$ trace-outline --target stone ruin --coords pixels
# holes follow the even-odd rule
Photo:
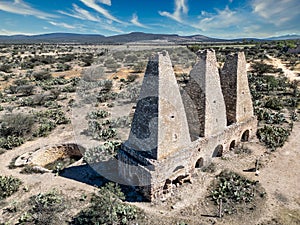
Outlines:
[[[166,51],[150,57],[146,70],[138,101],[136,107],[128,140],[124,142],[118,153],[118,166],[119,174],[126,184],[137,187],[147,200],[151,201],[159,197],[169,195],[173,187],[191,179],[191,175],[199,168],[209,165],[212,158],[221,156],[242,142],[246,141],[255,136],[257,127],[257,120],[253,113],[252,102],[247,77],[245,56],[243,52],[239,52],[233,55],[229,55],[222,69],[218,70],[216,57],[214,50],[207,50],[197,53],[198,61],[190,72],[190,79],[184,88],[180,89],[177,83],[170,58]]]

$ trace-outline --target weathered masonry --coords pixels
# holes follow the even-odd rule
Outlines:
[[[118,153],[118,164],[119,174],[127,184],[140,187],[139,189],[147,199],[152,200],[157,197],[168,193],[173,186],[189,179],[196,169],[206,165],[215,157],[221,156],[224,152],[229,151],[241,142],[247,141],[255,135],[257,127],[257,121],[253,114],[252,102],[248,84],[246,69],[246,62],[244,54],[240,52],[228,57],[219,75],[215,53],[213,50],[206,50],[198,53],[198,60],[191,72],[189,82],[183,90],[179,89],[168,53],[164,51],[151,57],[148,63],[133,120],[129,137]]]

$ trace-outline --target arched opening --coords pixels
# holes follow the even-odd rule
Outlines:
[[[221,157],[223,154],[223,146],[222,145],[218,145],[215,149],[213,153],[212,157]]]
[[[235,141],[234,139],[230,144],[229,149],[230,150],[234,150],[236,142]]]
[[[195,168],[199,168],[203,167],[204,163],[204,159],[202,157],[198,159],[195,164]]]
[[[132,180],[132,185],[135,186],[139,186],[140,184],[140,182],[138,176],[135,174],[133,174],[132,177],[131,182]]]
[[[249,130],[247,130],[242,134],[241,141],[243,142],[247,142],[249,139],[249,132],[250,134]]]

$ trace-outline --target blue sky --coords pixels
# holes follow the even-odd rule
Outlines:
[[[175,33],[181,35],[187,35],[200,34],[212,37],[226,38],[245,37],[266,37],[283,35],[288,34],[300,34],[300,0],[151,0],[58,0],[0,0],[0,35],[26,34],[30,35],[35,34],[58,32],[99,34],[108,35],[113,35],[138,31],[150,33]]]

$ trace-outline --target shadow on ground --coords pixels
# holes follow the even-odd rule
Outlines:
[[[109,182],[118,183],[113,181],[120,179],[117,176],[116,170],[115,160],[111,160],[113,161],[108,161],[96,166],[87,164],[83,165],[67,167],[60,172],[59,175],[60,176],[90,185],[100,187],[104,185]],[[137,191],[135,187],[119,184],[123,193],[125,194],[126,201],[131,202],[142,202],[146,201],[141,194]],[[107,178],[112,178],[111,180]]]

